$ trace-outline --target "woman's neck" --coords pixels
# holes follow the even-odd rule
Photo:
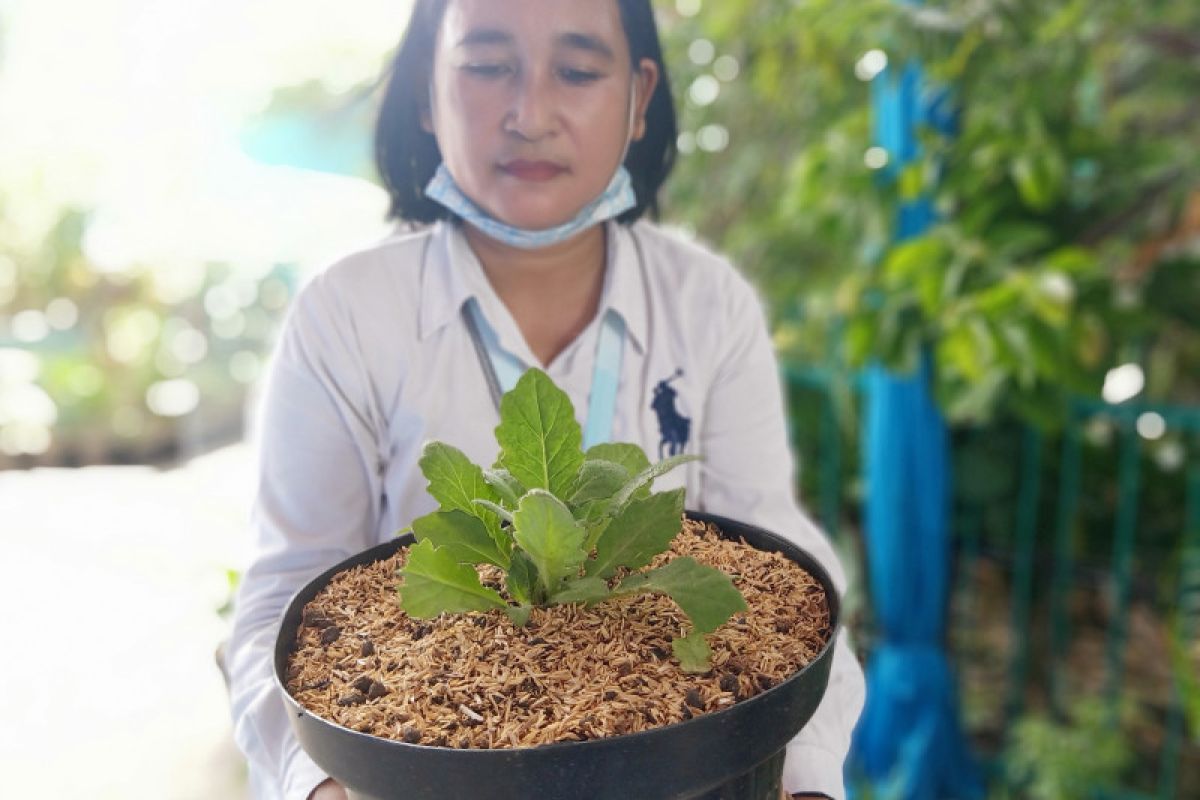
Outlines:
[[[602,292],[607,251],[605,225],[596,225],[566,241],[544,248],[527,250],[506,245],[488,237],[466,223],[463,230],[469,245],[479,260],[490,283],[515,320],[531,351],[546,366],[577,337],[595,316]]]

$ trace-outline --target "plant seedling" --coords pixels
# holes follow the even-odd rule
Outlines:
[[[610,598],[646,592],[667,594],[690,620],[692,630],[672,641],[674,654],[686,672],[707,672],[712,654],[704,637],[748,606],[728,575],[689,557],[678,557],[656,569],[645,569],[657,555],[667,550],[683,524],[684,489],[651,493],[653,480],[696,456],[680,455],[652,464],[639,446],[627,443],[599,444],[582,453],[582,433],[569,398],[540,370],[530,369],[502,399],[496,437],[501,449],[496,466],[486,470],[472,463],[460,450],[441,442],[427,443],[419,464],[440,510],[414,520],[411,527],[417,541],[410,549],[399,590],[402,608],[412,617],[429,618],[445,613],[503,609],[516,625],[525,625],[534,607],[576,602],[594,604]],[[489,563],[503,571],[510,601],[481,582],[475,566]]]

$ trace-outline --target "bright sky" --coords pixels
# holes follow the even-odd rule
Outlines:
[[[64,206],[76,204],[96,210],[88,241],[89,254],[106,268],[118,270],[140,262],[161,270],[190,269],[208,259],[227,261],[254,271],[285,260],[311,268],[382,231],[383,193],[364,181],[256,163],[239,151],[236,138],[245,120],[266,105],[273,89],[317,79],[336,92],[374,78],[400,37],[409,6],[407,0],[355,0],[351,13],[336,4],[305,0],[0,0],[0,199],[6,239],[32,249]]]

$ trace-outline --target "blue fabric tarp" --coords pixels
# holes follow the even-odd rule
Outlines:
[[[873,796],[919,800],[983,797],[983,785],[960,726],[955,682],[943,645],[947,611],[950,549],[948,525],[950,498],[949,438],[946,425],[930,394],[931,362],[926,356],[914,375],[898,375],[876,365],[866,374],[866,421],[862,446],[866,478],[865,537],[870,594],[880,636],[867,661],[867,702],[855,734],[848,769],[848,785],[871,788]],[[877,142],[889,152],[888,177],[894,180],[904,165],[920,155],[915,132],[921,123],[950,134],[954,120],[945,91],[929,97],[919,65],[906,65],[897,78],[889,69],[875,79],[873,90]],[[897,220],[897,240],[921,234],[934,222],[934,208],[927,196],[903,202]]]
[[[928,390],[929,367],[927,360],[915,376],[897,376],[877,366],[867,374],[868,407],[863,448],[867,463],[866,544],[871,595],[881,638],[867,665],[867,703],[855,734],[852,770],[876,784],[885,783],[897,797],[914,800],[942,798],[974,798],[982,796],[982,785],[960,728],[955,683],[943,647],[949,571],[948,509],[949,496],[948,433]]]

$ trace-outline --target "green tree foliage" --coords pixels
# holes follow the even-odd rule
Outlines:
[[[931,347],[937,359],[939,397],[952,420],[986,420],[1000,407],[1050,427],[1060,422],[1064,399],[1072,393],[1096,394],[1107,369],[1127,359],[1145,360],[1158,398],[1195,399],[1198,345],[1194,321],[1181,311],[1200,302],[1196,273],[1197,204],[1200,72],[1200,5],[1183,0],[1131,4],[1114,0],[959,0],[922,6],[880,1],[724,0],[685,18],[663,3],[686,146],[708,126],[723,126],[729,146],[683,154],[669,197],[668,213],[731,254],[763,287],[790,352],[810,362],[837,356],[857,365],[875,357],[900,370],[911,366],[920,349]],[[872,144],[868,53],[878,49],[888,58],[882,81],[919,59],[934,84],[952,88],[959,134],[946,139],[924,129],[920,157],[896,177],[866,166],[864,156]],[[923,193],[933,195],[941,221],[926,234],[896,247],[893,223],[899,203]],[[708,103],[720,56],[735,58],[740,70]]]
[[[0,396],[0,469],[48,464],[71,465],[113,462],[168,462],[190,447],[200,448],[239,436],[248,383],[256,379],[269,341],[292,292],[293,272],[285,264],[258,276],[246,276],[227,263],[194,264],[187,280],[196,286],[185,296],[163,283],[163,273],[141,263],[120,271],[104,270],[90,258],[83,242],[94,212],[65,207],[56,212],[45,236],[35,242],[0,210]]]

